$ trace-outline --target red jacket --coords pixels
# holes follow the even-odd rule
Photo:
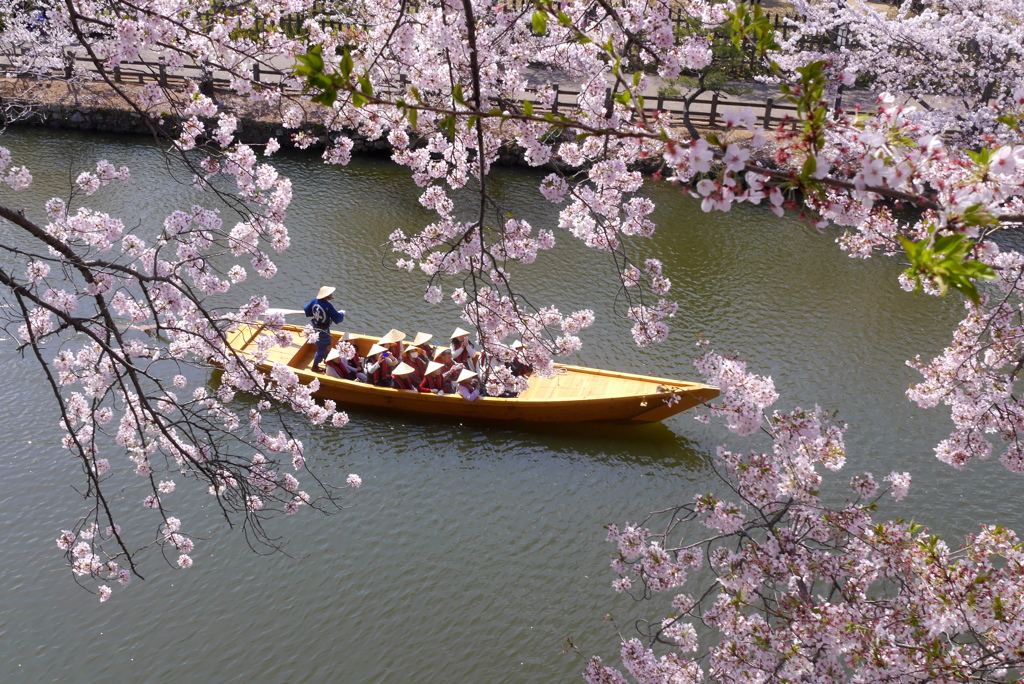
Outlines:
[[[416,374],[420,377],[425,376],[426,367],[428,362],[423,353],[421,353],[414,359],[407,355],[406,354],[405,362],[416,370]]]
[[[394,383],[394,388],[404,390],[416,390],[417,388],[411,377],[408,375],[403,376],[392,376]]]
[[[419,386],[419,392],[431,392],[437,390],[443,390],[445,383],[440,373],[434,373],[436,374],[424,377]]]
[[[379,365],[376,371],[371,374],[368,374],[368,379],[369,383],[378,386],[390,386],[391,376],[391,369],[386,360],[387,359],[378,359]]]

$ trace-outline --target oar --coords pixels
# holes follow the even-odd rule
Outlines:
[[[265,314],[279,314],[284,316],[295,315],[304,315],[305,312],[301,310],[297,310],[278,308],[268,308],[265,312]],[[243,347],[248,345],[257,336],[264,330],[265,323],[261,322],[247,341],[244,343]]]

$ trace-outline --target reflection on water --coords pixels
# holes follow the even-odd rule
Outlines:
[[[289,555],[254,557],[241,533],[226,531],[206,494],[179,487],[173,502],[179,514],[200,507],[192,525],[216,531],[216,543],[199,542],[195,567],[184,573],[151,558],[146,567],[148,582],[119,592],[103,606],[72,584],[51,542],[76,512],[75,466],[56,445],[56,422],[31,362],[5,351],[0,426],[8,467],[0,487],[0,514],[9,558],[3,569],[0,681],[166,681],[199,670],[211,681],[576,681],[583,663],[559,652],[568,634],[588,653],[614,654],[616,639],[600,618],[607,612],[633,617],[638,608],[611,591],[603,524],[641,519],[647,511],[686,501],[715,484],[709,458],[727,435],[684,414],[656,426],[488,426],[354,409],[346,429],[320,429],[289,423],[306,445],[311,466],[328,483],[358,472],[366,484],[336,516],[304,514],[273,523]],[[658,235],[635,256],[660,256],[680,304],[669,343],[637,351],[608,286],[612,265],[606,255],[582,249],[567,235],[531,268],[514,270],[536,302],[594,309],[599,321],[585,332],[580,364],[689,379],[698,336],[707,336],[720,351],[736,351],[777,383],[781,409],[821,404],[847,420],[848,471],[911,470],[915,482],[907,501],[891,510],[953,537],[994,519],[1024,529],[1014,502],[1020,486],[994,463],[974,464],[961,474],[938,464],[930,451],[949,426],[943,413],[915,409],[902,394],[915,377],[904,359],[941,350],[962,310],[957,301],[904,294],[894,283],[899,266],[892,260],[854,261],[841,255],[830,232],[753,207],[735,207],[729,214],[705,214],[673,185],[651,183],[646,191],[657,201]],[[266,294],[276,306],[299,308],[321,284],[334,284],[354,332],[429,331],[441,339],[459,322],[453,305],[426,306],[422,280],[382,269],[386,236],[396,229],[411,230],[432,220],[403,171],[378,160],[356,160],[348,167],[328,167],[299,154],[279,158],[279,169],[293,179],[292,246],[278,261],[281,275],[270,281],[252,277],[222,303],[231,307],[251,294]],[[173,207],[208,201],[184,185],[168,182],[161,159],[144,139],[19,130],[5,136],[4,143],[36,176],[32,189],[15,197],[29,216],[40,217],[46,198],[67,193],[67,181],[100,157],[132,167],[133,183],[101,189],[89,203],[151,231]],[[558,210],[538,195],[539,174],[505,170],[493,182],[503,208],[539,227],[551,227]],[[216,383],[214,374],[190,379]]]

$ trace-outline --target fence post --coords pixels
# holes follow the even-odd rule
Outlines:
[[[768,98],[766,101],[764,115],[764,121],[763,126],[765,129],[769,129],[771,120],[773,105],[773,98]]]
[[[161,87],[167,87],[167,82],[166,61],[165,57],[161,55],[158,59],[158,82]]]
[[[664,111],[664,94],[659,90],[657,101],[656,110],[659,111]]]
[[[75,60],[75,54],[70,50],[66,50],[64,57],[64,77],[69,80],[72,79]]]
[[[259,83],[261,79],[261,70],[259,62],[254,62],[253,67],[253,80],[257,83]]]
[[[121,70],[119,65],[115,65],[113,68],[113,78],[116,83],[121,83],[122,79]]]
[[[214,93],[214,78],[207,61],[203,61],[201,65],[201,78],[199,88],[200,93],[209,97],[213,97]]]
[[[613,91],[610,87],[606,89],[606,98],[605,102],[606,108],[606,116],[610,117],[613,111]]]
[[[835,113],[839,113],[841,109],[842,103],[842,96],[844,89],[844,84],[840,83],[837,89],[834,110]]]
[[[559,107],[560,89],[560,84],[555,83],[554,96],[551,110],[553,114],[558,114]]]
[[[719,94],[717,90],[713,94],[711,102],[711,107],[709,115],[709,127],[713,127],[716,126],[717,114],[717,110],[719,102]]]
[[[993,80],[987,84],[983,92],[982,97],[983,102],[987,105],[993,96],[994,92],[997,82]]]

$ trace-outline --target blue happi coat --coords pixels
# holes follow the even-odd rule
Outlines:
[[[339,324],[344,320],[344,311],[338,311],[328,300],[313,298],[304,308],[304,312],[307,317],[311,317],[313,327],[322,330],[327,330],[332,323]]]

